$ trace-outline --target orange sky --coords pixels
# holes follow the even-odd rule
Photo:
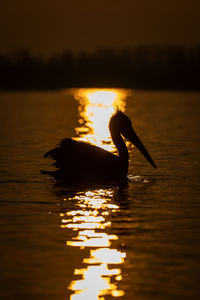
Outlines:
[[[200,42],[200,0],[135,0],[69,0],[8,0],[0,2],[0,52],[4,53],[25,48],[30,49],[32,53],[42,55],[47,57],[60,52],[67,48],[76,51],[92,51],[101,47],[111,47],[117,49],[134,47],[136,45],[148,44],[165,45],[192,45]]]

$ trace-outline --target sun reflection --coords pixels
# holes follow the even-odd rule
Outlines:
[[[116,284],[111,283],[110,277],[114,275],[116,275],[120,274],[120,269],[116,269],[110,270],[107,269],[107,265],[103,264],[102,264],[98,266],[90,266],[86,268],[88,269],[83,269],[75,270],[74,274],[77,275],[82,275],[83,279],[82,280],[72,281],[71,285],[69,286],[69,290],[70,289],[77,292],[78,291],[79,292],[73,295],[72,295],[71,299],[105,299],[101,297],[99,297],[108,294],[107,291],[109,291],[109,292],[112,296],[117,297],[124,295],[124,291],[118,290]]]
[[[114,151],[114,147],[110,145],[111,140],[108,126],[111,115],[113,114],[116,108],[118,108],[125,112],[126,104],[126,99],[130,93],[130,90],[114,89],[78,89],[74,91],[74,98],[79,101],[79,126],[75,128],[76,132],[78,136],[78,140],[86,141],[110,151]]]
[[[126,253],[121,251],[114,246],[118,240],[118,236],[110,233],[111,223],[110,214],[116,213],[119,209],[119,206],[113,202],[113,189],[100,189],[98,190],[77,193],[73,198],[69,198],[74,201],[74,208],[70,211],[60,213],[61,221],[60,227],[63,228],[72,229],[74,233],[70,240],[66,240],[66,245],[70,247],[78,247],[81,249],[88,249],[88,255],[83,260],[80,268],[75,268],[74,273],[75,279],[72,280],[68,288],[72,293],[70,297],[71,300],[96,299],[103,300],[107,294],[113,297],[121,297],[126,293],[118,288],[119,283],[123,278],[120,266],[124,263]]]
[[[121,297],[126,293],[118,288],[121,280],[123,280],[123,275],[121,270],[121,266],[124,262],[126,256],[125,252],[120,251],[118,236],[111,233],[112,225],[111,216],[119,211],[119,207],[113,200],[114,189],[99,189],[85,192],[76,193],[72,198],[67,197],[63,199],[72,202],[73,208],[65,212],[60,213],[61,221],[60,227],[64,230],[71,230],[71,239],[66,241],[67,247],[77,247],[81,250],[86,249],[88,254],[82,261],[80,268],[76,267],[74,271],[74,278],[71,282],[68,288],[71,292],[70,300],[104,300],[106,295],[113,297]],[[108,127],[110,118],[116,108],[125,111],[126,107],[126,99],[129,95],[131,91],[116,89],[76,89],[72,91],[74,99],[78,101],[79,124],[75,129],[77,135],[76,139],[92,143],[109,151],[115,151],[114,145],[112,147],[111,139]]]
[[[117,90],[93,90],[89,91],[85,90],[79,90],[79,94],[82,93],[84,93],[87,99],[89,99],[89,100],[91,104],[95,104],[99,106],[109,106],[114,105],[116,100],[119,96],[119,91]]]
[[[116,240],[119,238],[115,235],[109,235],[105,233],[100,232],[96,232],[93,230],[83,230],[85,231],[80,231],[78,236],[72,239],[81,240],[79,241],[67,241],[66,244],[70,246],[91,247],[109,247],[111,244],[110,240]]]

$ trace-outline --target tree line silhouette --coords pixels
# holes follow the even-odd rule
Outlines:
[[[32,90],[55,89],[79,87],[119,87],[124,88],[147,89],[200,89],[200,81],[199,77],[200,69],[200,45],[188,48],[178,47],[155,47],[143,46],[132,49],[125,49],[121,51],[117,51],[110,49],[101,49],[92,53],[83,52],[75,54],[69,50],[64,51],[62,54],[52,57],[47,60],[37,57],[32,56],[28,51],[22,51],[9,56],[0,55],[0,68],[1,72],[0,85],[1,90]]]

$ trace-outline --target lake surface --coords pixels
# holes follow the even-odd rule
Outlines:
[[[161,299],[198,299],[200,291],[199,285],[200,271],[200,196],[199,188],[200,160],[200,132],[199,128],[200,102],[200,93],[124,91],[126,90],[105,92],[90,90],[73,90],[71,91],[8,93],[0,93],[0,166],[0,222],[1,256],[0,289],[1,299],[69,299],[73,300],[90,299]],[[41,169],[50,169],[51,161],[43,158],[44,153],[58,144],[60,140],[66,137],[75,137],[114,151],[107,128],[107,124],[114,102],[128,114],[132,121],[135,130],[158,166],[157,170],[152,169],[139,152],[128,144],[130,151],[129,182],[127,186],[93,187],[86,189],[72,189],[57,185],[47,176],[39,174]]]

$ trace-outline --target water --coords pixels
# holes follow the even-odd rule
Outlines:
[[[153,170],[136,149],[130,147],[130,155],[129,182],[127,186],[117,187],[92,187],[88,189],[71,189],[55,185],[50,178],[40,174],[40,169],[49,169],[50,161],[43,158],[43,154],[57,144],[62,138],[75,136],[79,139],[84,139],[113,151],[109,136],[102,121],[102,116],[108,121],[107,112],[112,113],[112,96],[106,95],[107,101],[100,104],[92,100],[84,100],[85,95],[83,91],[72,91],[75,97],[65,91],[36,93],[1,93],[0,128],[1,145],[0,152],[0,182],[1,204],[0,216],[1,262],[1,299],[102,299],[170,299],[197,299],[199,294],[200,258],[199,248],[200,244],[199,164],[200,142],[199,124],[200,100],[200,93],[162,92],[147,92],[133,91],[131,96],[126,90],[119,93],[118,105],[124,109],[132,120],[135,129],[158,166],[158,170]]]

